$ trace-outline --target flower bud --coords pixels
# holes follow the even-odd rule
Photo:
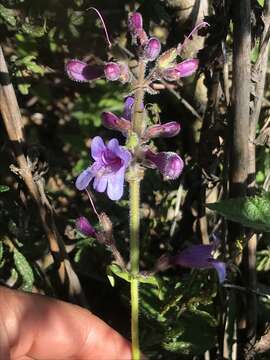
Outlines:
[[[156,59],[160,53],[161,47],[160,41],[157,38],[151,37],[144,46],[143,53],[143,59],[147,61],[152,61]]]
[[[197,69],[198,68],[199,60],[197,59],[189,59],[177,64],[173,67],[168,68],[163,70],[162,75],[166,80],[171,81],[179,80],[180,78],[189,76],[193,74]]]
[[[103,126],[104,126],[109,129],[113,130],[120,131],[125,135],[131,127],[131,122],[123,118],[120,118],[110,112],[104,112],[101,114],[102,122]]]
[[[108,81],[114,81],[118,80],[121,74],[121,69],[119,64],[114,62],[108,62],[104,67],[104,72],[105,76]]]
[[[173,64],[176,59],[177,55],[177,51],[176,48],[172,48],[161,54],[157,61],[158,68],[161,69],[165,69],[169,67]]]
[[[68,75],[70,79],[75,81],[82,82],[86,82],[92,80],[94,80],[100,78],[103,74],[103,66],[97,65],[89,65],[86,63],[79,60],[73,59],[72,60],[68,60],[65,67]]]
[[[171,137],[176,136],[179,132],[181,128],[179,123],[173,121],[165,124],[159,125],[155,125],[148,128],[143,136],[144,141],[145,140],[148,140],[152,138],[163,137]]]
[[[124,104],[124,108],[122,116],[125,119],[131,121],[133,105],[134,105],[134,97],[130,96],[129,96],[125,98]]]
[[[182,171],[184,166],[184,162],[183,161],[178,154],[177,154],[173,152],[166,152],[154,153],[150,150],[147,150],[144,157],[157,167],[162,174],[168,179],[176,179],[180,175]]]
[[[135,45],[139,40],[139,44],[143,45],[144,44],[146,43],[148,39],[147,35],[143,29],[143,21],[141,13],[135,12],[129,16],[128,23],[129,30],[132,36],[132,41]]]
[[[135,12],[131,14],[128,19],[128,23],[129,31],[133,34],[137,34],[137,32],[143,29],[143,20],[142,16],[139,12]]]
[[[123,84],[124,84],[130,81],[131,77],[131,75],[128,65],[125,63],[121,63],[120,66],[120,74],[119,81]]]
[[[96,237],[96,231],[85,217],[81,216],[76,221],[76,228],[83,234],[89,237]]]

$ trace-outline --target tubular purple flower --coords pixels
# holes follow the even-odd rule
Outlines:
[[[123,118],[120,118],[118,117],[114,114],[110,112],[104,112],[101,114],[102,122],[103,126],[104,126],[109,129],[119,131],[120,131],[123,133],[124,137],[130,129],[131,127],[131,123],[130,121]]]
[[[181,128],[179,123],[178,123],[174,121],[164,124],[156,125],[154,125],[148,128],[147,129],[144,134],[143,137],[144,140],[148,140],[152,138],[163,137],[172,137],[176,136],[179,132]]]
[[[72,60],[68,60],[65,66],[66,72],[70,79],[75,81],[82,82],[86,82],[100,78],[103,74],[103,66],[97,65],[89,65],[86,63],[79,60],[73,59]]]
[[[106,64],[105,64],[104,68],[104,72],[105,76],[108,81],[114,81],[118,80],[121,74],[121,69],[119,64],[114,62],[110,62]]]
[[[145,158],[157,168],[158,168],[160,172],[164,175],[166,179],[171,179],[173,180],[180,176],[182,172],[184,166],[184,162],[183,161],[179,155],[173,152],[166,152],[154,153],[150,150],[148,149],[145,153]]]
[[[159,40],[157,38],[153,37],[151,38],[150,38],[144,46],[143,51],[142,58],[146,61],[153,61],[157,58],[159,54],[161,49],[161,45]]]
[[[96,231],[86,218],[83,215],[76,220],[76,228],[83,234],[90,237],[96,237]]]
[[[212,254],[215,249],[216,245],[217,244],[213,243],[209,245],[193,245],[182,251],[178,254],[172,257],[170,261],[171,265],[179,265],[185,267],[201,269],[205,269],[214,268],[217,272],[220,284],[225,281],[226,275],[226,264],[213,258]]]
[[[124,180],[125,172],[131,160],[131,155],[129,151],[119,145],[118,139],[111,139],[106,146],[101,137],[97,136],[92,140],[91,147],[91,156],[96,161],[79,175],[76,181],[76,186],[78,190],[85,190],[93,179],[93,187],[96,191],[101,192],[107,191],[108,197],[112,200],[119,200],[123,194]]]
[[[172,67],[163,70],[162,72],[162,76],[163,76],[165,80],[172,81],[178,80],[181,78],[189,76],[193,74],[197,69],[199,64],[199,60],[197,59],[188,59]]]

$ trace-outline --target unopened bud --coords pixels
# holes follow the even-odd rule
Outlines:
[[[184,162],[183,161],[179,155],[173,152],[166,152],[154,153],[150,150],[147,150],[145,154],[145,158],[155,165],[164,176],[165,178],[170,179],[176,179],[182,172],[184,166]]]
[[[131,34],[132,38],[132,42],[136,45],[138,41],[140,45],[142,45],[146,43],[148,39],[147,35],[143,29],[143,19],[141,14],[137,12],[134,12],[129,16],[128,23],[129,30]]]
[[[176,136],[179,132],[181,128],[179,123],[173,121],[165,124],[155,125],[152,126],[148,128],[143,136],[144,141],[145,140],[148,140],[152,138],[163,137],[171,137]]]
[[[143,53],[143,59],[147,61],[153,61],[157,58],[159,54],[161,49],[161,45],[159,40],[157,38],[151,37],[144,46]]]
[[[72,60],[68,60],[65,67],[67,73],[70,79],[76,81],[81,82],[85,82],[93,80],[100,78],[103,74],[103,66],[97,65],[89,65],[86,63],[79,60],[73,59]]]
[[[118,80],[121,74],[121,68],[119,64],[114,62],[108,62],[104,67],[104,72],[106,79],[110,81],[114,81]]]
[[[159,69],[165,69],[171,66],[175,61],[177,56],[177,52],[176,48],[172,48],[166,51],[167,52],[162,53],[160,57],[158,58],[157,63]]]
[[[131,72],[130,74],[129,66],[125,63],[121,63],[120,66],[120,74],[119,81],[124,84],[130,81],[131,77]]]
[[[76,228],[83,234],[90,237],[96,237],[96,231],[93,227],[85,217],[81,216],[76,221]]]
[[[133,34],[134,34],[143,29],[143,20],[142,16],[139,12],[135,12],[131,14],[128,19],[128,23],[129,31]]]
[[[197,59],[188,59],[170,68],[164,69],[162,73],[162,74],[164,78],[165,79],[169,81],[174,81],[179,79],[185,77],[192,75],[197,69],[199,64],[199,60]]]
[[[124,102],[124,108],[122,116],[125,119],[131,121],[132,115],[132,111],[134,103],[134,97],[130,96],[127,96]]]
[[[118,117],[114,114],[110,112],[104,112],[101,114],[102,122],[103,126],[104,126],[109,129],[113,130],[120,131],[125,135],[131,127],[131,122],[123,118],[120,118]]]

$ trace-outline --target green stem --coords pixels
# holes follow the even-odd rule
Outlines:
[[[131,272],[132,279],[131,280],[131,326],[132,348],[132,360],[140,360],[139,334],[138,320],[139,316],[139,283],[137,278],[139,271],[139,238],[140,216],[139,212],[140,194],[140,180],[136,179],[130,181],[130,250]]]

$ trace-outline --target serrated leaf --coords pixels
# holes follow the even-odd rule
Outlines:
[[[9,191],[9,187],[5,185],[0,185],[0,193]]]
[[[12,26],[16,26],[16,19],[14,10],[10,9],[9,9],[5,7],[1,4],[0,5],[0,15],[4,21],[8,23],[8,24]]]
[[[23,281],[21,288],[22,290],[31,292],[34,281],[34,277],[32,269],[30,265],[24,255],[15,248],[14,247],[13,254],[13,255],[15,266],[18,272],[21,276]]]
[[[258,196],[238,198],[224,200],[217,203],[205,204],[208,208],[217,212],[223,216],[227,219],[241,224],[244,226],[252,228],[258,231],[270,232],[270,197],[268,192],[262,196]]]

